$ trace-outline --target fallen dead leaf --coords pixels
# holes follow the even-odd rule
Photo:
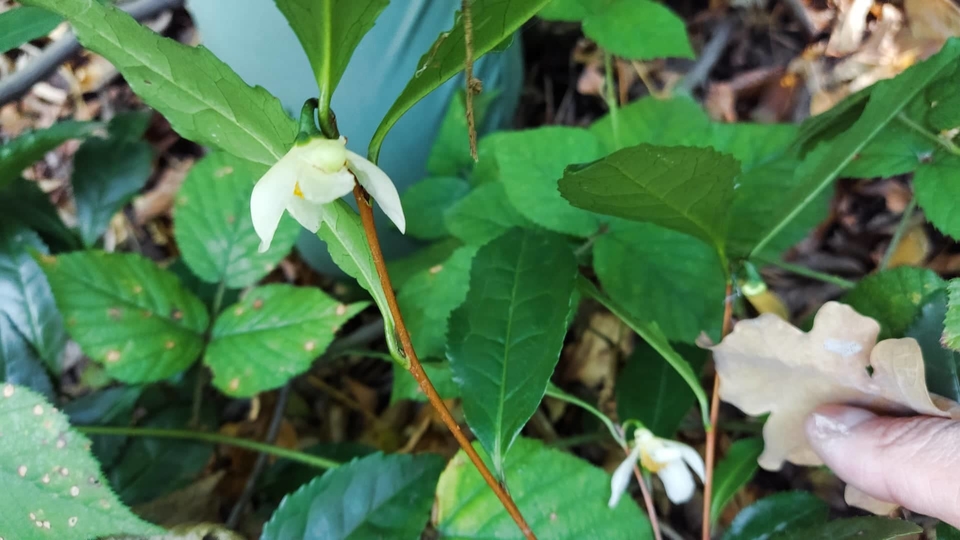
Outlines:
[[[841,3],[841,12],[838,23],[834,28],[827,46],[826,54],[835,57],[844,56],[853,52],[859,47],[866,29],[867,16],[873,4],[873,0],[854,0]]]

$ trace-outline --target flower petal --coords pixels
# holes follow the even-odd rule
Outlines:
[[[682,458],[688,467],[694,471],[701,481],[705,481],[705,466],[703,458],[699,454],[698,452],[691,447],[680,443],[676,443],[680,448]]]
[[[640,451],[640,447],[636,446],[628,455],[624,461],[619,465],[612,475],[611,486],[611,496],[608,503],[608,508],[614,508],[617,504],[630,483],[634,467],[638,459]]]
[[[259,252],[265,252],[269,247],[280,220],[289,200],[295,197],[293,193],[299,170],[299,160],[287,154],[268,170],[255,186],[251,196],[251,215],[254,228],[261,241]]]
[[[316,233],[319,229],[324,215],[323,205],[314,203],[294,196],[288,203],[287,210],[301,225],[312,233]]]
[[[690,471],[682,460],[677,460],[669,463],[657,473],[664,486],[667,495],[670,501],[676,504],[680,504],[688,502],[692,497],[694,493],[695,487],[693,476]]]
[[[358,182],[374,199],[384,212],[399,229],[401,233],[405,232],[405,219],[399,195],[393,181],[378,167],[361,156],[348,150],[347,155],[348,166],[355,174]]]
[[[333,173],[326,173],[315,167],[307,166],[301,168],[301,173],[298,179],[298,185],[304,198],[311,203],[326,204],[334,201],[348,194],[353,190],[355,183],[353,175],[345,168]]]

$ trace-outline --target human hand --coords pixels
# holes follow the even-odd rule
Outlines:
[[[819,408],[807,419],[806,430],[809,441],[816,452],[838,477],[878,500],[893,502],[913,511],[938,518],[956,527],[960,527],[960,422],[948,419],[923,416],[904,418],[883,417],[859,408],[833,405]]]

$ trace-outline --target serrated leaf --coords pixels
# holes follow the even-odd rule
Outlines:
[[[43,158],[44,154],[56,148],[68,140],[88,137],[102,127],[102,123],[86,122],[64,121],[55,124],[49,128],[29,131],[0,146],[0,188],[19,177],[23,170],[35,162]]]
[[[784,154],[797,135],[797,126],[790,124],[722,123],[712,123],[708,146],[720,152],[732,155],[740,164],[743,173],[747,173],[753,169],[775,160]],[[693,146],[706,146],[701,143]]]
[[[891,122],[859,152],[843,170],[840,176],[856,178],[890,177],[915,171],[924,162],[931,158],[938,145],[929,139],[920,135],[914,130],[908,128],[899,122]]]
[[[406,234],[424,240],[436,240],[449,235],[444,218],[445,211],[466,195],[469,190],[469,185],[465,181],[455,177],[431,177],[418,182],[405,191],[401,200],[407,218],[406,229]]]
[[[0,390],[0,429],[4,442],[0,447],[0,460],[4,465],[2,476],[4,489],[0,491],[0,537],[22,540],[46,539],[71,540],[86,540],[118,533],[147,535],[162,534],[162,529],[142,521],[125,508],[107,486],[97,463],[86,449],[89,441],[70,427],[65,416],[51,406],[38,395],[24,388],[6,384]]]
[[[458,16],[451,30],[441,33],[437,40],[420,60],[417,71],[385,116],[373,135],[368,152],[372,161],[376,162],[385,136],[397,121],[416,103],[464,68],[465,56],[463,18]],[[473,36],[473,61],[494,49],[536,14],[550,0],[513,0],[506,2],[499,0],[474,0],[471,5]]]
[[[934,272],[928,269],[909,267],[898,267],[871,275],[860,281],[841,301],[851,306],[860,314],[877,320],[882,327],[878,340],[903,336],[920,312],[925,299],[932,293],[945,287],[945,282]]]
[[[805,528],[826,522],[829,510],[828,506],[823,500],[807,492],[792,491],[778,493],[764,498],[741,510],[731,523],[722,540],[768,540],[772,538],[779,538],[779,533]]]
[[[960,381],[957,376],[960,371],[960,353],[943,347],[941,343],[947,309],[947,291],[938,289],[925,298],[917,316],[905,333],[905,337],[915,338],[922,351],[925,379],[929,390],[938,395],[960,402]]]
[[[794,531],[785,535],[777,540],[858,540],[862,539],[883,540],[912,537],[922,532],[922,528],[914,523],[908,521],[870,516],[872,517],[860,517],[836,520],[828,523]]]
[[[176,238],[185,263],[200,278],[210,283],[222,283],[231,288],[240,288],[254,284],[271,271],[289,253],[302,228],[289,216],[283,216],[269,249],[263,253],[257,252],[260,241],[253,227],[250,209],[250,199],[254,186],[259,179],[259,167],[243,159],[221,152],[214,152],[205,157],[193,166],[175,200],[174,219]]]
[[[412,455],[376,453],[330,471],[286,497],[263,529],[262,540],[299,540],[305,538],[320,538],[334,540],[379,538],[418,539],[425,525],[433,499],[433,491],[443,467],[443,461],[439,456],[428,454]]]
[[[927,220],[942,232],[956,239],[960,239],[960,209],[957,202],[960,198],[960,156],[940,151],[934,154],[932,160],[919,166],[914,177],[914,189],[917,202],[922,209]]]
[[[281,284],[272,284],[253,289],[238,303],[226,308],[213,325],[210,342],[203,361],[214,372],[213,384],[226,394],[236,396],[252,396],[263,391],[281,386],[289,379],[306,371],[314,360],[325,351],[342,325],[366,307],[366,303],[341,304],[318,289],[297,287]]]
[[[0,313],[0,381],[29,388],[49,399],[54,398],[54,391],[49,377],[43,365],[42,361],[28,342],[13,325],[4,313]]]
[[[757,460],[763,450],[763,440],[759,438],[748,438],[736,441],[728,449],[723,457],[717,464],[714,473],[714,490],[710,513],[712,523],[717,521],[726,505],[739,490],[751,480],[758,467]]]
[[[455,238],[447,238],[424,247],[405,257],[392,260],[386,264],[395,290],[401,290],[411,278],[425,270],[442,263],[463,244]]]
[[[483,144],[490,146],[492,155],[499,167],[499,174],[508,199],[520,214],[536,224],[553,231],[584,237],[596,233],[601,223],[601,217],[573,206],[561,196],[557,189],[557,181],[563,174],[564,167],[571,164],[590,162],[602,156],[599,140],[587,130],[569,127],[544,127],[525,131],[499,133],[484,139]]]
[[[656,435],[665,438],[673,438],[682,420],[690,411],[697,399],[684,380],[672,366],[663,360],[657,352],[643,340],[637,346],[616,380],[616,395],[617,415],[623,421],[630,419],[638,420]],[[706,360],[706,351],[689,345],[679,344],[675,347],[694,373],[699,373]]]
[[[692,99],[680,97],[662,100],[651,97],[645,97],[626,105],[618,111],[619,121],[619,144],[614,136],[612,118],[609,114],[602,117],[591,125],[589,130],[599,138],[607,151],[611,152],[627,147],[645,143],[666,146],[706,146],[710,144],[713,125],[703,109]]]
[[[452,372],[448,362],[440,362],[432,363],[424,362],[422,366],[428,377],[442,399],[452,399],[460,397],[460,388],[454,383]],[[394,362],[394,376],[390,404],[403,400],[423,401],[427,399],[414,377],[406,370]]]
[[[144,113],[128,113],[115,117],[110,124],[110,138],[90,138],[81,145],[74,158],[74,171],[71,183],[75,198],[79,235],[86,246],[93,246],[106,229],[115,213],[128,203],[147,181],[152,171],[153,151],[149,144],[139,139],[115,135],[114,131],[135,133],[137,129],[132,126],[143,124]]]
[[[50,199],[40,188],[37,182],[19,178],[9,183],[0,193],[0,214],[6,219],[17,222],[37,232],[44,241],[54,252],[80,248],[82,245],[73,232],[64,225]]]
[[[944,345],[954,350],[960,350],[960,279],[956,278],[949,281],[947,284],[948,297],[947,310],[945,317],[943,335],[942,340]]]
[[[723,254],[729,213],[734,191],[734,179],[740,172],[739,163],[732,157],[707,148],[670,147],[642,144],[618,151],[588,165],[568,167],[559,182],[560,193],[575,206],[591,211],[638,221],[650,222],[697,237],[716,247]]]
[[[501,182],[488,182],[477,187],[450,207],[445,214],[446,227],[452,235],[469,245],[480,246],[499,236],[513,227],[529,227],[533,225],[509,203],[504,186]]]
[[[610,486],[610,475],[571,454],[547,447],[537,440],[521,438],[516,441],[506,472],[511,497],[537,537],[559,540],[577,540],[587,538],[602,538],[606,540],[647,540],[653,538],[649,522],[636,503],[626,497],[613,509],[607,508]],[[437,485],[437,504],[434,523],[441,540],[519,539],[523,537],[515,524],[461,450],[448,464]]]
[[[87,356],[103,365],[111,376],[128,383],[152,382],[164,379],[184,370],[197,360],[203,347],[203,336],[209,321],[206,309],[198,299],[183,287],[174,275],[157,267],[155,263],[135,254],[111,254],[95,251],[86,251],[51,257],[41,257],[39,261],[50,282],[58,306],[64,317],[68,331]]]
[[[16,329],[32,346],[47,367],[56,374],[60,372],[60,357],[67,340],[63,319],[55,304],[50,285],[42,270],[31,256],[31,252],[47,253],[46,247],[34,232],[13,224],[0,225],[0,316],[5,314]]]
[[[280,459],[266,470],[261,480],[258,484],[258,499],[276,508],[283,498],[317,477],[321,472],[315,467],[300,462],[287,459]],[[301,450],[308,454],[325,458],[334,462],[348,463],[355,458],[363,457],[375,453],[376,449],[357,442],[344,442],[340,443],[320,443]]]
[[[451,315],[447,352],[454,378],[461,391],[465,416],[474,434],[491,455],[496,470],[503,478],[505,458],[511,445],[540,402],[557,361],[566,331],[566,317],[571,305],[577,272],[576,259],[563,238],[553,234],[529,230],[513,230],[480,248],[475,255],[470,275],[470,287],[465,304]]]
[[[671,57],[686,58],[695,58],[686,31],[686,25],[680,17],[664,5],[650,0],[618,0],[583,19],[583,33],[609,53],[617,56],[640,61]]]
[[[128,426],[131,422],[134,407],[142,392],[142,387],[134,386],[117,386],[100,391],[96,391],[71,401],[64,406],[63,411],[74,425]],[[127,441],[128,437],[97,435],[89,436],[92,444],[91,451],[102,467],[108,468],[115,463]]]
[[[928,88],[926,93],[927,103],[931,104],[927,116],[927,121],[936,131],[945,131],[960,127],[960,97],[955,90],[960,82],[960,69],[954,68],[954,72],[943,77]]]
[[[60,17],[48,11],[32,7],[19,7],[0,13],[0,54],[4,53],[35,39],[45,36],[54,30],[62,21]]]
[[[28,0],[22,3],[47,9],[68,19],[83,45],[107,58],[121,73],[134,92],[163,115],[180,135],[197,143],[221,149],[254,162],[270,166],[283,156],[294,140],[297,132],[296,124],[283,110],[279,101],[261,87],[250,87],[224,63],[203,47],[190,47],[156,34],[113,6],[93,0]]]
[[[374,25],[376,19],[390,0],[275,0],[277,6],[284,15],[297,36],[309,60],[318,84],[321,111],[329,108],[331,98],[357,46],[363,37]]]
[[[460,90],[451,99],[429,153],[427,164],[427,172],[439,176],[456,176],[465,177],[476,164],[472,157],[469,140],[464,91]],[[499,97],[498,89],[488,90],[484,88],[484,92],[473,98],[474,119],[477,126],[483,126],[488,107]]]
[[[656,322],[668,340],[692,343],[702,331],[717,339],[722,320],[725,280],[722,266],[715,251],[696,238],[648,223],[616,222],[607,233],[598,237],[594,245],[594,268],[604,289],[629,311],[646,320]]]

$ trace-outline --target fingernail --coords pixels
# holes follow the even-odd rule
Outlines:
[[[812,414],[810,430],[812,436],[821,439],[830,439],[847,436],[856,426],[876,417],[872,412],[862,409],[851,407],[831,407]]]

